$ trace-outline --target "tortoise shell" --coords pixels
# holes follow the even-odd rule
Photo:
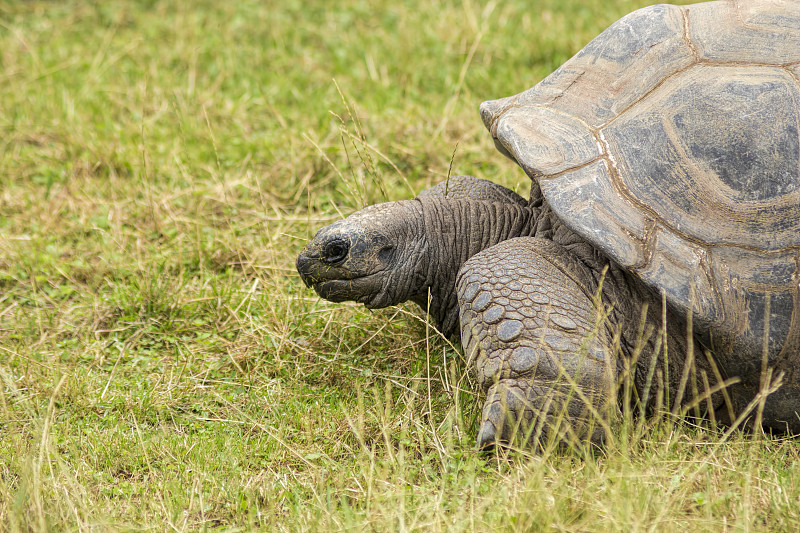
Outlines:
[[[517,162],[540,187],[548,203],[564,223],[664,295],[676,311],[693,315],[695,328],[708,338],[715,349],[752,361],[767,341],[771,361],[782,354],[800,354],[800,133],[800,5],[794,0],[723,1],[684,6],[657,5],[639,10],[619,20],[538,85],[518,95],[481,104],[481,115],[501,151]]]

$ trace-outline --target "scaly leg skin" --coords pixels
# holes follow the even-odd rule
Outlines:
[[[616,394],[613,390],[617,368],[614,355],[611,329],[595,306],[597,285],[589,270],[559,245],[545,239],[525,237],[502,242],[472,257],[460,270],[456,284],[459,299],[462,342],[469,366],[487,395],[477,440],[480,449],[490,448],[499,443],[528,445],[552,439],[565,443],[588,438],[597,444],[604,439],[603,423],[598,424],[598,417],[607,419],[610,409],[616,409]]]

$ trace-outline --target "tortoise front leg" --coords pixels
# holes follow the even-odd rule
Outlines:
[[[482,414],[477,443],[482,449],[499,443],[508,444],[552,437],[561,441],[590,438],[594,442],[601,441],[604,433],[597,417],[607,419],[608,411],[616,406],[616,395],[613,389],[617,366],[613,360],[612,337],[606,320],[599,315],[595,303],[596,282],[588,269],[563,248],[549,240],[528,237],[508,240],[477,254],[464,264],[457,278],[462,343],[469,366],[488,395]]]

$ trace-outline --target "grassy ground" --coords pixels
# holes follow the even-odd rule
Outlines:
[[[648,427],[624,425],[602,453],[583,455],[567,450],[502,457],[477,455],[472,446],[481,402],[457,348],[438,337],[411,305],[371,313],[356,305],[326,303],[302,286],[293,268],[294,256],[314,229],[371,202],[407,197],[446,176],[454,149],[453,173],[472,173],[526,192],[528,178],[496,152],[476,113],[480,100],[516,93],[544,77],[617,17],[649,2],[629,0],[408,1],[101,2],[0,2],[0,530],[195,530],[200,529],[456,531],[491,530],[797,530],[800,525],[800,480],[797,442],[734,434],[725,440],[713,429],[655,419]]]

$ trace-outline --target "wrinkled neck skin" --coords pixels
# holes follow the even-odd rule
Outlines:
[[[421,284],[416,284],[417,290],[408,297],[434,318],[440,331],[448,337],[457,330],[459,309],[455,289],[455,278],[461,266],[469,258],[481,251],[510,238],[536,235],[542,209],[538,206],[523,206],[507,203],[462,199],[420,198],[423,227],[424,258],[420,274],[425,277]]]

